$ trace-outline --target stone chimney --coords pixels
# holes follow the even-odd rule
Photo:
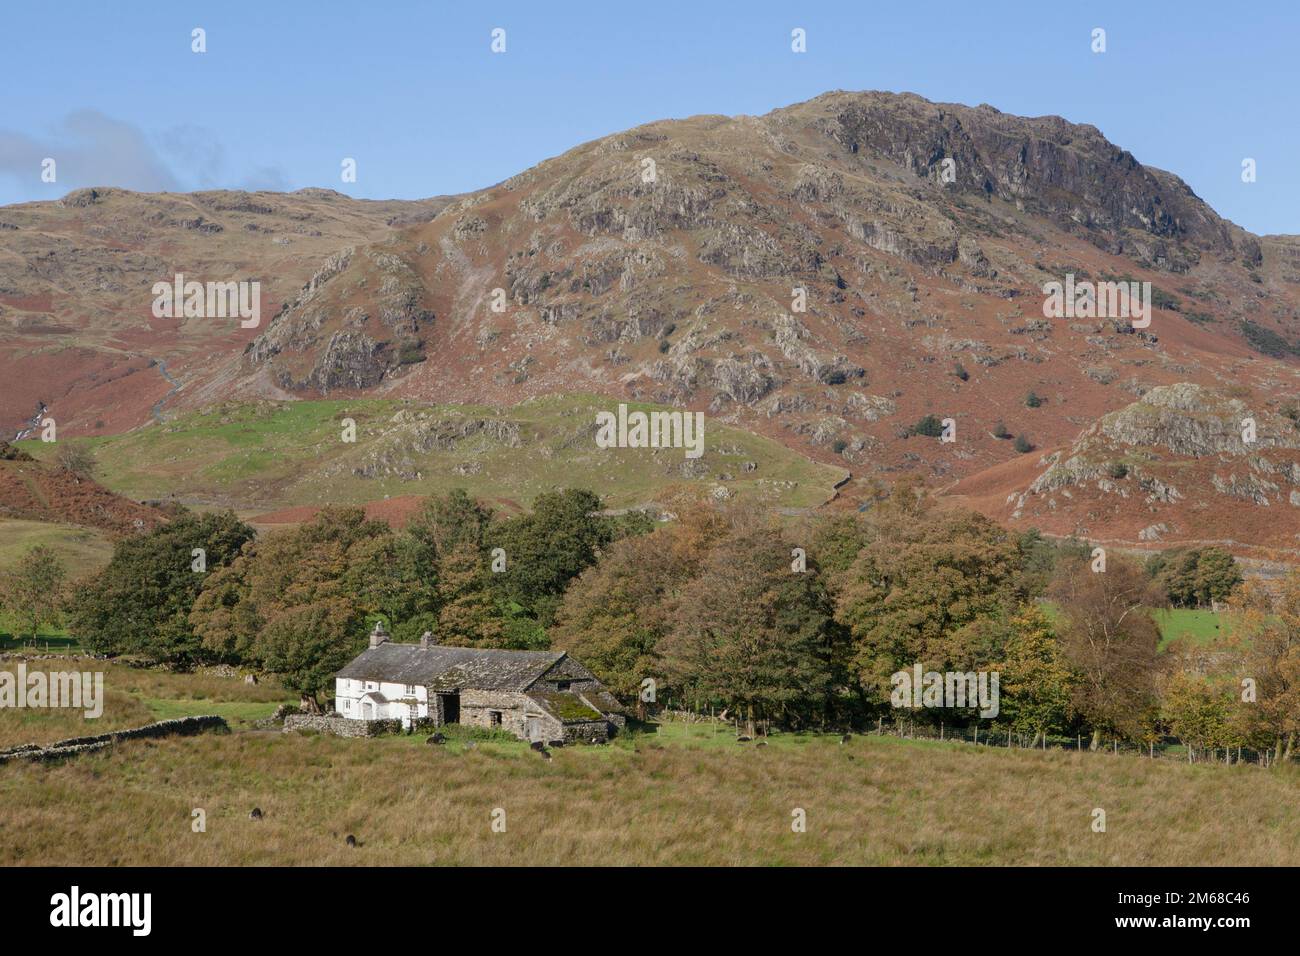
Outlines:
[[[373,648],[377,647],[381,644],[388,641],[389,636],[384,627],[382,621],[377,621],[369,639],[369,646]]]
[[[431,631],[425,631],[420,638],[420,647],[425,649],[429,648],[437,643],[436,639],[433,636]]]

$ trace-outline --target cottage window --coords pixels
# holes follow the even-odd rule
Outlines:
[[[406,696],[413,697],[415,696],[415,685],[411,685],[407,684],[409,685],[405,685],[405,692]]]
[[[366,690],[373,691],[378,689],[378,684],[375,682],[366,682]]]
[[[502,712],[498,711],[489,711],[489,719],[490,727],[494,729],[499,729],[502,725]]]

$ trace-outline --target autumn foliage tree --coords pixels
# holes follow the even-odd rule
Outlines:
[[[1159,628],[1151,611],[1167,603],[1163,593],[1138,563],[1112,555],[1105,571],[1095,572],[1085,557],[1067,558],[1060,563],[1048,592],[1062,616],[1057,628],[1062,655],[1076,676],[1071,703],[1073,709],[1092,730],[1092,748],[1097,748],[1104,734],[1127,739],[1145,739],[1154,707]]]
[[[380,610],[375,592],[358,579],[357,570],[375,559],[376,545],[393,536],[388,524],[367,519],[361,508],[327,508],[297,529],[270,533],[249,546],[231,564],[213,573],[193,609],[189,621],[209,652],[219,657],[255,663],[278,675],[287,688],[301,695],[305,708],[317,709],[319,693],[332,685],[334,674],[364,646],[367,618]],[[420,581],[411,581],[411,588],[424,588]],[[388,594],[384,600],[400,600]]]
[[[478,549],[469,541],[464,541],[441,558],[437,593],[439,604],[437,631],[439,642],[451,646],[498,648],[505,646],[505,628],[502,616],[487,578],[488,573]]]
[[[836,584],[838,603],[836,617],[852,634],[855,671],[865,687],[877,690],[878,699],[887,700],[890,674],[918,663],[967,671],[970,661],[952,659],[947,650],[956,631],[983,616],[1003,614],[1011,594],[1017,554],[1014,541],[1005,530],[975,512],[932,513],[883,508],[875,517],[876,533]]]
[[[1221,648],[1203,646],[1183,638],[1167,649],[1160,679],[1161,717],[1167,729],[1185,745],[1189,763],[1211,755],[1220,748],[1227,752],[1246,742],[1249,732],[1244,719],[1244,706],[1237,695],[1237,684],[1229,658],[1230,654]]]
[[[1273,748],[1275,761],[1283,762],[1292,757],[1300,727],[1300,571],[1293,571],[1274,586],[1255,581],[1244,585],[1231,603],[1233,645],[1237,652],[1237,674],[1250,730],[1262,744]]]
[[[1051,621],[1039,605],[1031,604],[1024,606],[1009,622],[1000,660],[990,668],[1000,673],[1000,719],[1005,720],[1017,733],[1030,735],[1033,743],[1046,740],[1047,735],[1065,730],[1069,723],[1075,679],[1060,648]]]
[[[639,699],[641,682],[647,678],[663,680],[662,643],[675,624],[679,589],[695,576],[716,541],[726,532],[726,520],[717,510],[698,504],[682,508],[678,520],[645,535],[626,537],[610,546],[601,562],[585,570],[568,589],[549,633],[554,647],[568,651],[592,669],[617,694],[628,700]]]

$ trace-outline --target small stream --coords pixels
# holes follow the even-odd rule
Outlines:
[[[180,389],[181,384],[178,380],[171,376],[167,369],[165,360],[157,359],[153,361],[162,376],[172,387],[165,395],[152,406],[151,413],[157,423],[162,424],[164,420],[162,414],[162,408],[165,402]]]

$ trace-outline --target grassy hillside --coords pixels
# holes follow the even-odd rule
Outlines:
[[[0,519],[0,570],[14,564],[31,548],[42,545],[51,548],[64,563],[69,580],[95,573],[107,564],[112,554],[112,542],[108,535],[98,530],[68,524],[16,519]]]
[[[117,436],[78,439],[93,448],[102,484],[133,499],[160,499],[173,495],[187,501],[261,508],[363,502],[397,495],[438,493],[462,485],[480,497],[506,499],[526,506],[540,491],[584,485],[598,491],[613,508],[650,502],[671,486],[685,483],[709,492],[717,485],[777,507],[809,507],[826,500],[845,471],[810,461],[772,441],[705,419],[705,455],[692,462],[681,449],[600,450],[594,443],[594,415],[617,404],[591,396],[561,396],[535,400],[507,409],[472,406],[430,405],[394,400],[349,400],[231,403]],[[52,455],[50,446],[28,441],[21,445],[36,457]],[[345,418],[356,421],[356,443],[342,441]],[[657,406],[632,403],[632,407],[650,411]]]
[[[1044,752],[868,737],[843,745],[830,736],[780,736],[763,748],[671,724],[657,733],[607,746],[556,749],[549,763],[516,741],[427,747],[420,736],[357,741],[256,731],[125,745],[51,768],[14,763],[0,769],[0,864],[609,864],[937,864],[1294,865],[1300,862],[1300,777],[1293,767],[1275,771],[1087,753]],[[207,833],[191,832],[192,809],[206,810]],[[505,811],[506,833],[493,833],[490,816],[497,807]],[[1106,810],[1106,833],[1092,832],[1093,808]],[[806,811],[807,832],[791,832],[794,809]],[[247,818],[254,805],[266,814],[258,823]],[[349,832],[361,843],[355,850],[344,845]]]

